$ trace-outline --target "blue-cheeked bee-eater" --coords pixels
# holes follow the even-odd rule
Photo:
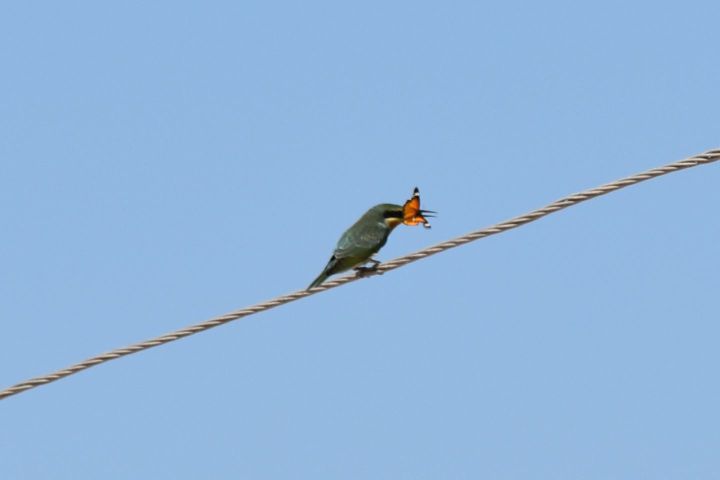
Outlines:
[[[375,268],[380,262],[370,258],[383,247],[393,229],[401,224],[412,226],[422,223],[425,228],[431,228],[426,217],[432,217],[435,212],[428,210],[421,210],[419,191],[416,187],[411,198],[404,205],[388,204],[380,204],[373,207],[365,213],[362,217],[343,233],[339,240],[332,256],[324,269],[320,274],[310,285],[308,289],[316,287],[326,280],[329,276],[359,267],[369,262],[373,262]]]

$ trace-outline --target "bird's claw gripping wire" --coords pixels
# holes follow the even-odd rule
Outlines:
[[[356,276],[363,278],[372,276],[376,275],[380,275],[384,272],[378,270],[378,266],[382,263],[374,259],[370,259],[366,262],[373,264],[370,266],[358,266],[353,268],[356,272]]]

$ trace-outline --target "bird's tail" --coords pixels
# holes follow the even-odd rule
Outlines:
[[[316,287],[326,280],[329,276],[328,272],[327,274],[327,268],[320,273],[320,274],[307,288],[307,290],[309,290],[315,287]]]

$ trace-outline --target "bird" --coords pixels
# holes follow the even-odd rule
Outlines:
[[[433,217],[436,212],[429,210],[421,210],[419,189],[415,187],[412,197],[402,205],[383,203],[372,207],[342,234],[330,259],[324,269],[309,286],[307,290],[317,287],[330,276],[339,273],[355,268],[361,274],[374,270],[380,262],[371,258],[375,254],[386,244],[389,234],[400,224],[414,226],[422,223],[425,228],[430,228],[430,224],[426,217]],[[362,268],[362,264],[373,263],[372,267]]]

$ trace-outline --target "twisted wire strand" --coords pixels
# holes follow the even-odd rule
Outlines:
[[[720,160],[720,149],[713,149],[664,166],[652,169],[587,190],[567,196],[541,208],[494,225],[383,263],[369,274],[373,275],[387,272],[424,258],[468,243],[482,238],[507,231],[537,220],[547,215],[602,195],[657,177],[685,169],[714,162]],[[99,364],[177,340],[227,323],[238,319],[283,305],[362,278],[363,276],[352,274],[328,281],[310,290],[301,290],[285,295],[242,309],[231,312],[211,319],[152,339],[109,351],[52,373],[27,380],[0,391],[0,400],[36,387],[50,383]]]

